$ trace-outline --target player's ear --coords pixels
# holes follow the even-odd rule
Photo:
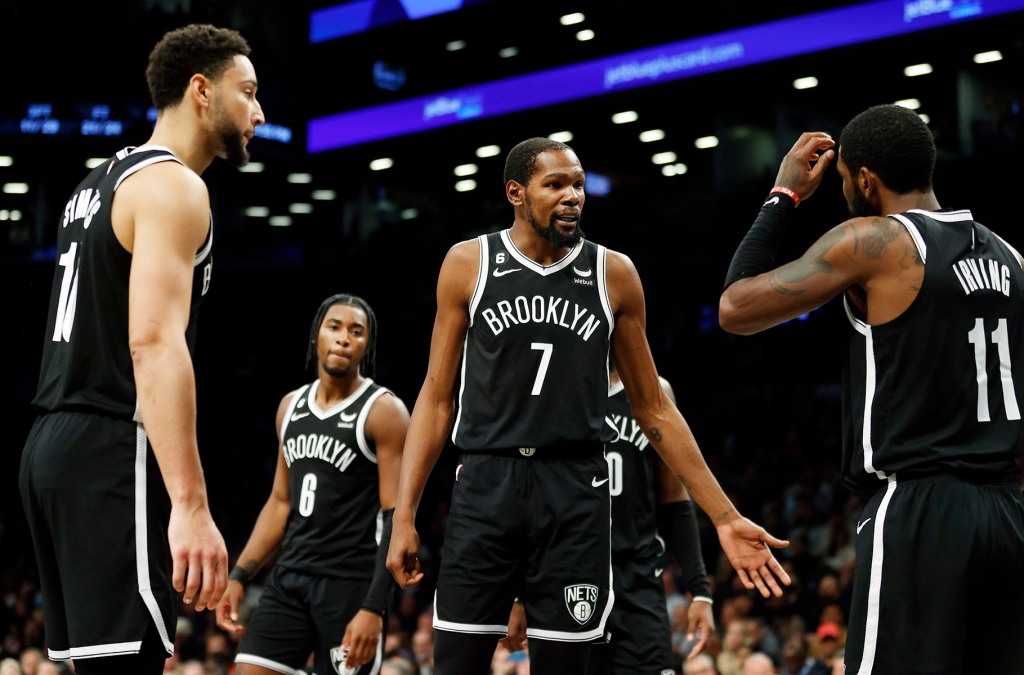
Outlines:
[[[506,185],[506,195],[508,200],[513,206],[517,206],[523,204],[523,199],[524,187],[518,182],[514,180],[509,180]]]

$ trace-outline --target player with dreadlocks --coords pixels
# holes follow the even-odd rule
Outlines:
[[[272,491],[243,550],[216,613],[218,625],[236,636],[244,633],[236,658],[236,675],[297,672],[314,653],[314,673],[345,672],[367,675],[379,671],[395,583],[385,564],[398,485],[401,456],[409,420],[409,410],[396,395],[373,381],[377,332],[376,316],[364,299],[340,293],[323,300],[311,326],[306,366],[315,365],[317,379],[284,396],[277,411],[278,459]],[[246,630],[239,622],[239,608],[245,585],[279,549],[278,557]]]

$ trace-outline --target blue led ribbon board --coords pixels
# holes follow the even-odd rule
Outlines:
[[[456,89],[402,101],[310,119],[307,128],[307,151],[316,153],[495,116],[631,89],[945,26],[974,19],[987,18],[1024,9],[1024,0],[881,0],[761,24],[644,49],[582,63]]]

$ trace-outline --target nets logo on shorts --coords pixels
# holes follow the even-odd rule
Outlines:
[[[345,663],[349,650],[348,648],[334,647],[329,652],[332,665],[335,671],[340,675],[354,675],[358,672],[358,668],[351,668],[346,666]]]
[[[564,587],[564,595],[567,608],[574,619],[581,625],[586,624],[593,616],[598,598],[598,590],[595,585],[585,584],[576,584]]]

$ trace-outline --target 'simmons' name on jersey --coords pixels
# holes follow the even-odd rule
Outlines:
[[[492,308],[487,308],[480,312],[495,336],[512,325],[532,323],[548,323],[564,327],[575,332],[586,342],[601,325],[601,320],[587,308],[559,297],[535,295],[531,298],[519,295],[511,302],[502,299]]]
[[[318,459],[328,462],[337,468],[340,472],[344,472],[356,457],[355,452],[344,443],[328,435],[311,433],[286,439],[283,450],[286,465],[290,467],[293,462],[298,459]]]
[[[62,227],[67,227],[70,223],[83,218],[83,226],[86,230],[90,225],[92,219],[101,208],[100,192],[91,188],[87,188],[76,194],[66,203],[63,213]]]
[[[952,269],[967,295],[975,291],[984,290],[994,290],[1010,297],[1010,269],[999,260],[980,258],[968,258],[953,262]]]

